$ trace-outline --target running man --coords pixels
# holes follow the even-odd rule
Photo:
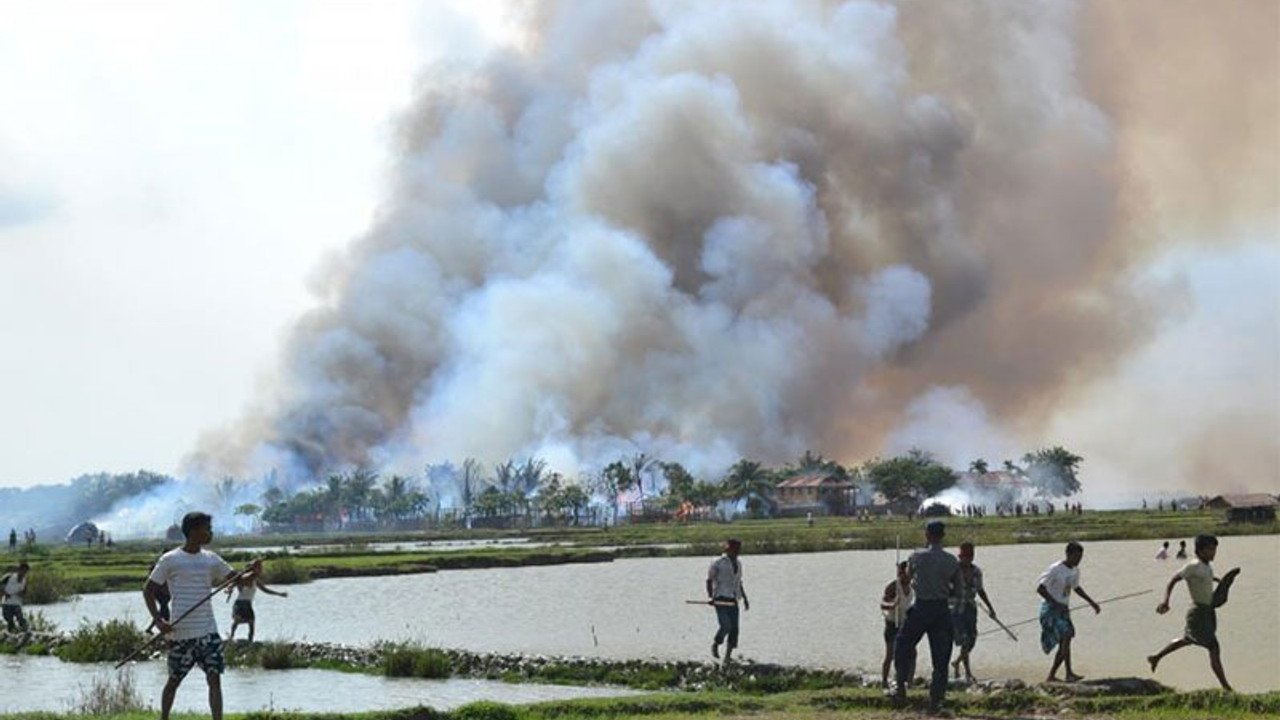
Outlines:
[[[162,693],[161,720],[169,720],[177,689],[189,671],[198,664],[205,673],[212,720],[223,720],[223,706],[220,676],[224,669],[223,643],[218,631],[211,605],[207,602],[215,586],[233,580],[239,575],[220,556],[202,548],[212,540],[212,516],[202,512],[189,512],[183,518],[181,528],[185,538],[183,546],[164,553],[151,572],[144,589],[144,600],[155,627],[163,634],[173,633],[168,655],[168,679]],[[162,585],[167,585],[172,596],[173,623],[161,615],[157,600]],[[256,559],[244,573],[255,578],[261,572],[261,561]]]
[[[1216,608],[1226,604],[1230,587],[1239,573],[1239,568],[1232,569],[1220,580],[1214,577],[1211,562],[1215,559],[1219,541],[1214,535],[1202,534],[1195,537],[1194,546],[1197,560],[1186,565],[1172,577],[1166,587],[1164,599],[1156,607],[1156,613],[1165,614],[1170,610],[1170,596],[1176,584],[1185,579],[1193,603],[1186,615],[1183,637],[1172,640],[1155,654],[1146,657],[1154,674],[1162,657],[1189,645],[1197,645],[1208,650],[1211,668],[1223,689],[1229,691],[1233,690],[1227,680],[1221,661],[1220,645],[1216,635]],[[1217,590],[1212,586],[1215,582],[1219,583]]]
[[[17,565],[14,571],[0,579],[0,594],[3,619],[9,632],[14,633],[20,629],[23,633],[29,632],[29,626],[23,612],[23,602],[27,586],[27,576],[29,569],[29,564],[24,561]]]
[[[963,665],[967,682],[973,682],[975,678],[972,673],[969,660],[970,654],[976,643],[977,635],[977,601],[979,597],[986,606],[988,616],[994,620],[997,616],[985,591],[982,571],[973,561],[975,553],[973,542],[965,541],[960,546],[959,558],[961,575],[963,580],[963,594],[952,610],[954,642],[961,652],[952,665],[954,677],[959,678],[961,665]]]
[[[929,712],[941,713],[947,687],[947,667],[950,660],[953,637],[949,603],[963,592],[959,561],[941,547],[946,528],[942,521],[932,520],[925,525],[925,535],[928,547],[913,553],[909,558],[907,571],[915,598],[895,639],[894,661],[896,672],[895,702],[900,705],[905,702],[907,687],[916,664],[916,646],[924,635],[928,634],[932,665],[932,677],[929,693]]]
[[[1043,599],[1039,614],[1042,649],[1046,655],[1058,647],[1046,682],[1057,682],[1056,674],[1059,667],[1065,665],[1066,682],[1075,682],[1084,678],[1072,670],[1071,644],[1075,631],[1070,615],[1069,601],[1072,591],[1091,604],[1095,614],[1100,613],[1100,607],[1080,586],[1080,572],[1078,567],[1083,557],[1083,546],[1073,541],[1066,544],[1065,559],[1054,563],[1037,581],[1037,592]]]
[[[894,658],[894,648],[897,634],[905,619],[905,615],[913,600],[913,596],[908,573],[908,562],[902,561],[897,564],[897,577],[886,586],[880,605],[885,621],[883,637],[885,642],[885,654],[882,666],[882,687],[888,689],[889,685],[888,677]]]
[[[741,548],[741,540],[730,537],[724,547],[724,553],[711,564],[706,582],[707,594],[717,613],[718,627],[711,648],[712,657],[720,658],[719,645],[724,642],[723,666],[728,666],[732,653],[738,645],[739,631],[739,616],[738,599],[742,601],[744,610],[749,610],[749,603],[742,582],[742,566],[738,558]]]
[[[248,642],[253,643],[255,632],[255,615],[252,602],[257,590],[260,590],[267,594],[283,597],[288,597],[288,593],[271,589],[262,582],[260,577],[252,577],[244,576],[227,588],[226,592],[229,600],[234,589],[238,592],[232,608],[232,624],[227,641],[233,640],[238,626],[243,623],[248,625]]]

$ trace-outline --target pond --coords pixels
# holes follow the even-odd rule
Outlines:
[[[321,642],[366,646],[378,640],[415,641],[431,646],[485,652],[568,655],[613,659],[708,659],[715,614],[707,607],[684,603],[703,596],[708,557],[622,559],[613,563],[451,571],[419,575],[330,579],[289,587],[288,599],[258,595],[258,639]],[[877,673],[882,652],[879,594],[893,576],[894,550],[752,556],[744,552],[744,583],[753,605],[743,616],[741,657],[756,661]],[[1150,676],[1144,657],[1181,632],[1182,615],[1189,601],[1181,584],[1173,596],[1174,612],[1161,616],[1153,611],[1178,562],[1153,560],[1156,544],[1148,541],[1086,542],[1081,585],[1098,601],[1149,590],[1145,595],[1106,603],[1100,616],[1087,611],[1077,620],[1075,671],[1091,677]],[[1219,611],[1219,632],[1227,675],[1240,692],[1280,691],[1280,536],[1224,537],[1215,566],[1219,573],[1237,565],[1243,568],[1228,605]],[[1063,557],[1060,543],[978,547],[976,562],[985,572],[988,593],[1005,624],[1036,618],[1035,580],[1048,565]],[[1014,627],[1017,643],[1000,633],[983,635],[972,657],[977,677],[1042,680],[1050,663],[1038,644],[1038,625],[1032,622]],[[145,613],[140,593],[109,593],[38,608],[65,631],[81,619],[131,618],[141,626]],[[1204,651],[1189,647],[1165,659],[1155,679],[1181,689],[1216,687]],[[230,605],[217,600],[220,628],[229,627]],[[985,617],[980,617],[979,632],[996,629]],[[927,672],[927,654],[922,645],[920,673]]]
[[[396,678],[321,670],[298,670],[278,671],[232,668],[223,677],[224,710],[233,714],[267,710],[290,711],[357,712],[403,708],[424,705],[445,710],[483,699],[513,704],[586,697],[608,697],[635,694],[627,689],[503,683],[496,681],[459,679],[435,680]],[[0,656],[0,713],[41,711],[64,712],[76,709],[96,681],[115,681],[119,673],[130,673],[135,688],[145,704],[158,709],[167,670],[161,661],[138,663],[116,672],[111,664],[69,664],[50,657]],[[175,698],[175,711],[208,714],[206,684],[197,670],[185,679]]]

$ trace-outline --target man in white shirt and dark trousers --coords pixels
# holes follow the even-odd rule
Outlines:
[[[158,632],[172,635],[168,658],[168,680],[163,690],[161,702],[161,720],[168,720],[177,689],[191,668],[198,664],[206,674],[212,720],[223,720],[220,676],[224,669],[223,645],[209,600],[214,588],[242,576],[256,577],[262,565],[256,559],[245,573],[236,573],[220,556],[202,548],[212,540],[212,516],[202,512],[188,512],[180,524],[186,540],[181,547],[166,552],[152,570],[144,590],[145,603]],[[164,585],[168,586],[172,599],[172,622],[161,615],[156,596]]]
[[[2,596],[3,618],[9,632],[14,633],[20,629],[23,633],[29,632],[29,627],[22,610],[22,606],[27,584],[27,576],[29,569],[29,564],[23,561],[16,567],[15,571],[0,578],[0,598]]]
[[[915,598],[895,639],[894,661],[896,673],[895,702],[900,705],[905,703],[906,691],[916,664],[916,646],[924,635],[928,634],[932,666],[932,674],[929,695],[930,712],[942,713],[948,679],[948,667],[952,649],[953,636],[950,604],[961,597],[963,588],[959,560],[941,547],[946,525],[934,519],[925,525],[925,535],[928,547],[913,553],[908,560],[908,573]]]
[[[713,656],[720,658],[719,646],[722,642],[726,644],[723,656],[723,665],[728,666],[733,650],[738,646],[739,628],[739,609],[737,603],[740,598],[743,603],[743,609],[749,610],[749,604],[742,582],[742,567],[738,558],[741,548],[741,540],[732,537],[725,544],[724,553],[711,564],[706,582],[707,594],[716,610],[718,623],[718,630],[714,638],[711,650]]]

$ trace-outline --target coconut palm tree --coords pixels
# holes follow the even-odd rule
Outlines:
[[[772,503],[774,484],[771,474],[760,463],[743,458],[732,466],[722,482],[725,495],[728,499],[739,501],[746,500],[748,511],[755,515],[767,515]]]

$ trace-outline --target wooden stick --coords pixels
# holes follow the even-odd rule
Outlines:
[[[999,626],[1012,640],[1016,642],[1018,641],[1018,637],[993,614],[989,614],[989,618]]]
[[[180,622],[192,612],[231,585],[253,569],[252,562],[249,567],[234,574],[223,581],[201,600],[185,611],[177,618],[168,624],[171,629]],[[148,649],[164,637],[165,633],[158,632],[155,636],[129,654],[115,665],[115,669],[118,669]]]
[[[1153,592],[1151,589],[1141,591],[1118,596],[1097,602],[1100,605],[1108,603],[1140,596]],[[1040,616],[1014,623],[1010,623],[1007,627],[1001,623],[1001,627],[1007,632],[1009,627],[1015,627],[1038,621]],[[982,635],[997,632],[993,629],[984,631],[977,634]]]

